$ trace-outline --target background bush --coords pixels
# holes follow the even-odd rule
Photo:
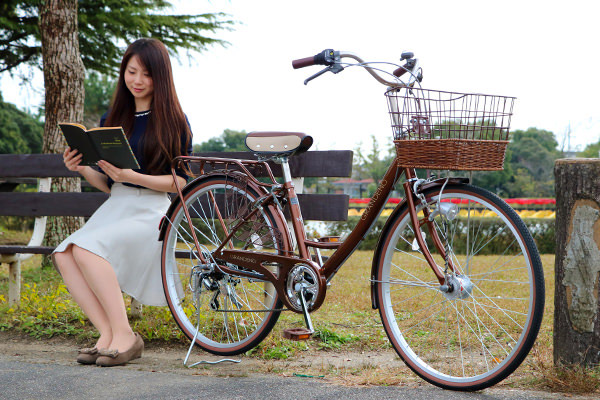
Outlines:
[[[555,219],[538,219],[528,218],[523,220],[525,224],[531,233],[540,253],[545,254],[551,254],[555,253]],[[377,241],[387,219],[386,216],[378,219],[370,231],[359,245],[359,250],[374,250],[377,244]],[[359,215],[347,218],[349,219],[345,221],[333,222],[327,224],[328,231],[327,234],[336,236],[340,236],[351,231],[356,225],[360,219]],[[482,228],[488,229],[492,231],[497,226],[498,222],[496,218],[481,218]],[[459,243],[466,243],[457,237],[454,242],[454,251],[459,254],[464,252],[464,248],[457,247]],[[487,251],[493,251],[490,247]],[[499,245],[502,242],[498,241]]]

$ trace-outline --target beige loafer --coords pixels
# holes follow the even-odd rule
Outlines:
[[[104,367],[123,365],[130,361],[141,357],[144,347],[144,342],[139,334],[135,333],[136,339],[131,348],[123,352],[119,352],[118,350],[107,350],[101,349],[99,352],[99,356],[96,360],[96,365]]]
[[[77,362],[81,364],[88,365],[95,364],[100,354],[99,353],[98,348],[95,347],[91,348],[83,348],[78,350]]]

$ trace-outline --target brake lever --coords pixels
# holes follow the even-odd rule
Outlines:
[[[336,74],[344,70],[344,69],[345,68],[338,64],[334,64],[332,65],[327,67],[315,74],[308,78],[304,81],[304,85],[306,85],[312,80],[317,78],[327,72],[330,71],[335,74]]]

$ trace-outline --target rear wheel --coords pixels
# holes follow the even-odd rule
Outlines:
[[[410,368],[427,381],[440,387],[458,390],[478,390],[493,385],[505,378],[519,366],[530,350],[536,338],[542,319],[544,303],[544,286],[542,266],[537,249],[530,234],[521,219],[506,203],[490,192],[467,185],[456,186],[448,185],[440,196],[439,188],[424,193],[433,217],[436,230],[457,270],[452,275],[452,291],[443,291],[417,244],[407,207],[394,214],[382,236],[378,253],[376,276],[376,296],[384,327],[394,348]],[[428,231],[424,227],[420,234],[425,237],[429,249],[438,265],[445,269],[445,261],[434,246]]]
[[[201,249],[196,248],[182,204],[175,207],[169,218],[162,250],[162,272],[163,284],[169,307],[177,324],[188,338],[193,339],[198,325],[198,332],[195,343],[208,352],[221,355],[232,355],[246,352],[260,343],[269,333],[280,315],[281,303],[271,283],[223,273],[218,268],[219,261],[213,258],[212,253],[222,242],[231,228],[239,223],[251,211],[253,202],[261,196],[240,178],[218,175],[199,179],[193,188],[187,191],[185,200]],[[282,252],[284,244],[278,226],[282,226],[279,215],[271,212],[265,207],[238,229],[225,248],[231,248],[270,252]],[[210,262],[203,265],[198,256],[201,251]]]

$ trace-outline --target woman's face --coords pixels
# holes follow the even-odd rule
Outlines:
[[[124,79],[126,85],[134,97],[137,105],[147,106],[141,110],[135,110],[138,111],[142,111],[147,109],[150,107],[154,90],[153,85],[153,81],[148,72],[142,64],[137,56],[133,55],[129,60],[126,67]]]

